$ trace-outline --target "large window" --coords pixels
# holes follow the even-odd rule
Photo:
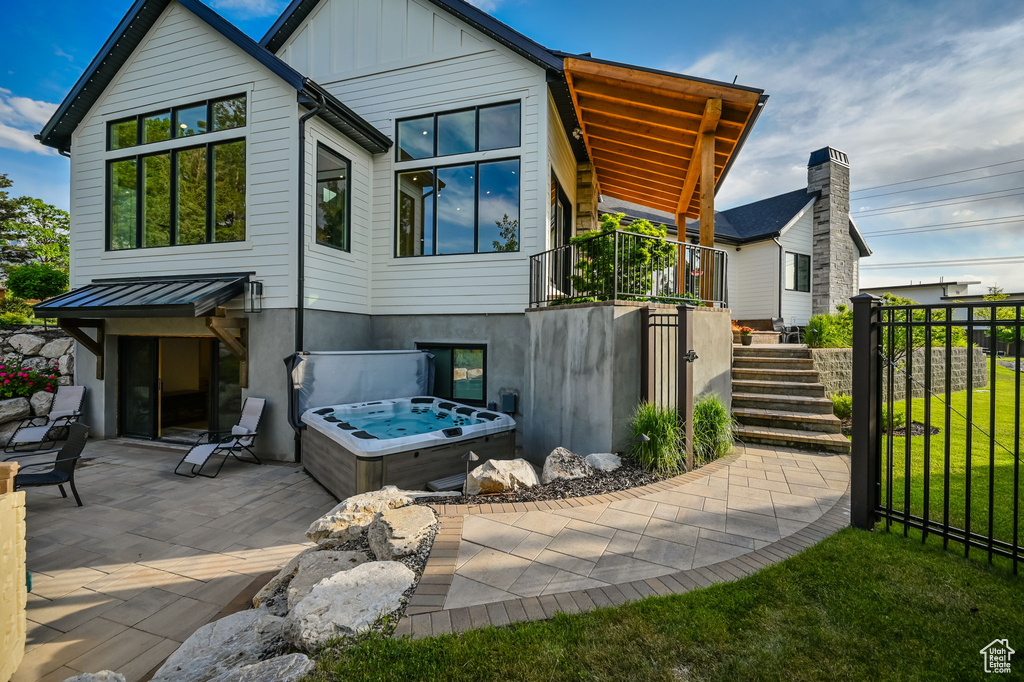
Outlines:
[[[108,123],[108,150],[118,150],[146,144],[193,136],[211,132],[240,128],[246,126],[246,95],[236,95],[139,115]]]
[[[108,249],[113,250],[245,240],[246,219],[246,140],[233,140],[113,160],[108,163]]]
[[[316,210],[316,242],[320,244],[348,251],[350,250],[350,211],[351,165],[348,160],[322,145],[318,145],[317,151]]]
[[[398,159],[400,163],[396,178],[396,256],[402,257],[519,251],[520,187],[520,158],[495,159],[482,152],[519,147],[521,140],[521,104],[516,102],[435,114],[398,121]],[[473,154],[463,163],[441,165],[428,161],[433,158]]]
[[[486,398],[486,345],[458,345],[435,343],[418,343],[417,348],[433,354],[435,371],[434,396],[475,405],[484,405]]]
[[[786,290],[802,292],[810,292],[810,266],[811,260],[809,255],[796,253],[786,252],[785,257],[785,286]]]

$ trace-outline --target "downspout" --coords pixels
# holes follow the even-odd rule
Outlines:
[[[779,235],[772,239],[779,248],[778,287],[778,312],[777,317],[782,320],[782,305],[784,286],[784,248],[780,241]]]

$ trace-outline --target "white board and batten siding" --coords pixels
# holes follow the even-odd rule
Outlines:
[[[781,285],[779,278],[779,250],[774,241],[754,243],[742,246],[738,251],[732,247],[727,247],[728,255],[728,268],[729,304],[733,319],[743,320],[776,318],[779,305],[779,293]]]
[[[263,282],[265,307],[294,307],[295,286],[292,274],[295,266],[294,230],[296,210],[295,173],[297,108],[296,91],[179,4],[171,3],[78,127],[72,141],[71,178],[71,213],[72,287],[81,287],[96,278],[156,276],[255,271],[254,278]],[[109,160],[181,146],[182,142],[154,143],[116,151],[106,151],[106,125],[111,120],[240,93],[246,94],[248,107],[246,128],[197,135],[192,141],[196,144],[245,137],[247,142],[247,215],[245,242],[106,251],[106,165]]]
[[[438,165],[519,156],[521,160],[520,213],[520,252],[395,258],[395,149],[375,157],[372,184],[371,305],[372,314],[521,313],[528,305],[529,255],[545,249],[546,201],[549,178],[547,143],[547,88],[543,69],[502,47],[435,6],[416,0],[323,0],[277,53],[281,58],[316,81],[394,140],[396,119],[514,100],[522,101],[521,148],[446,157],[438,161]]]
[[[811,274],[814,267],[813,244],[813,202],[811,202],[782,230],[779,239],[784,251],[811,256]],[[784,281],[781,286],[782,292],[782,316],[786,325],[806,325],[812,314],[812,293],[786,290]],[[811,276],[811,290],[813,291],[813,275]]]

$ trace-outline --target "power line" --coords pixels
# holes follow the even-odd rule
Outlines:
[[[862,232],[863,236],[887,236],[904,233],[910,233],[940,231],[955,229],[965,229],[975,227],[979,228],[1017,223],[1022,221],[1017,218],[1024,218],[1024,213],[1012,216],[995,217],[990,219],[979,219],[944,223],[881,229],[874,231]]]
[[[903,181],[885,184],[854,190],[850,193],[853,194],[878,189],[906,184],[943,177],[981,170],[1024,162],[1024,159],[1009,161],[972,168],[955,171]]]
[[[860,268],[881,269],[909,268],[972,264],[979,265],[992,265],[1020,263],[1024,262],[1024,256],[1010,256],[1008,257],[1003,257],[925,261],[869,264],[862,264]]]
[[[852,212],[857,213],[872,213],[878,211],[885,211],[907,207],[919,206],[975,197],[984,196],[995,194],[1020,190],[1024,190],[1024,186],[1018,186],[997,190],[993,190],[963,195],[959,195],[930,200],[918,201],[900,205],[884,206],[873,208],[863,208]]]
[[[931,205],[917,205],[915,204],[907,205],[912,207],[899,210],[880,209],[874,212],[868,214],[858,215],[858,218],[871,217],[933,208],[939,208],[964,204],[988,201],[1009,198],[1024,195],[1024,192],[1018,192],[1001,196],[977,198]],[[921,202],[924,203],[934,203],[932,202]]]
[[[928,189],[966,183],[1022,173],[1024,170],[1018,170],[967,179],[935,184],[926,186],[906,189],[872,195],[865,197],[858,197],[856,201],[862,201],[874,198],[918,191]]]

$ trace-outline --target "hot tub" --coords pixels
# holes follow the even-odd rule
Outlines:
[[[465,463],[460,457],[471,449],[483,459],[513,459],[515,421],[507,415],[432,397],[413,397],[308,409],[300,418],[307,427],[302,434],[302,464],[310,474],[339,499],[393,485],[405,489],[424,489],[427,482],[465,472]]]

